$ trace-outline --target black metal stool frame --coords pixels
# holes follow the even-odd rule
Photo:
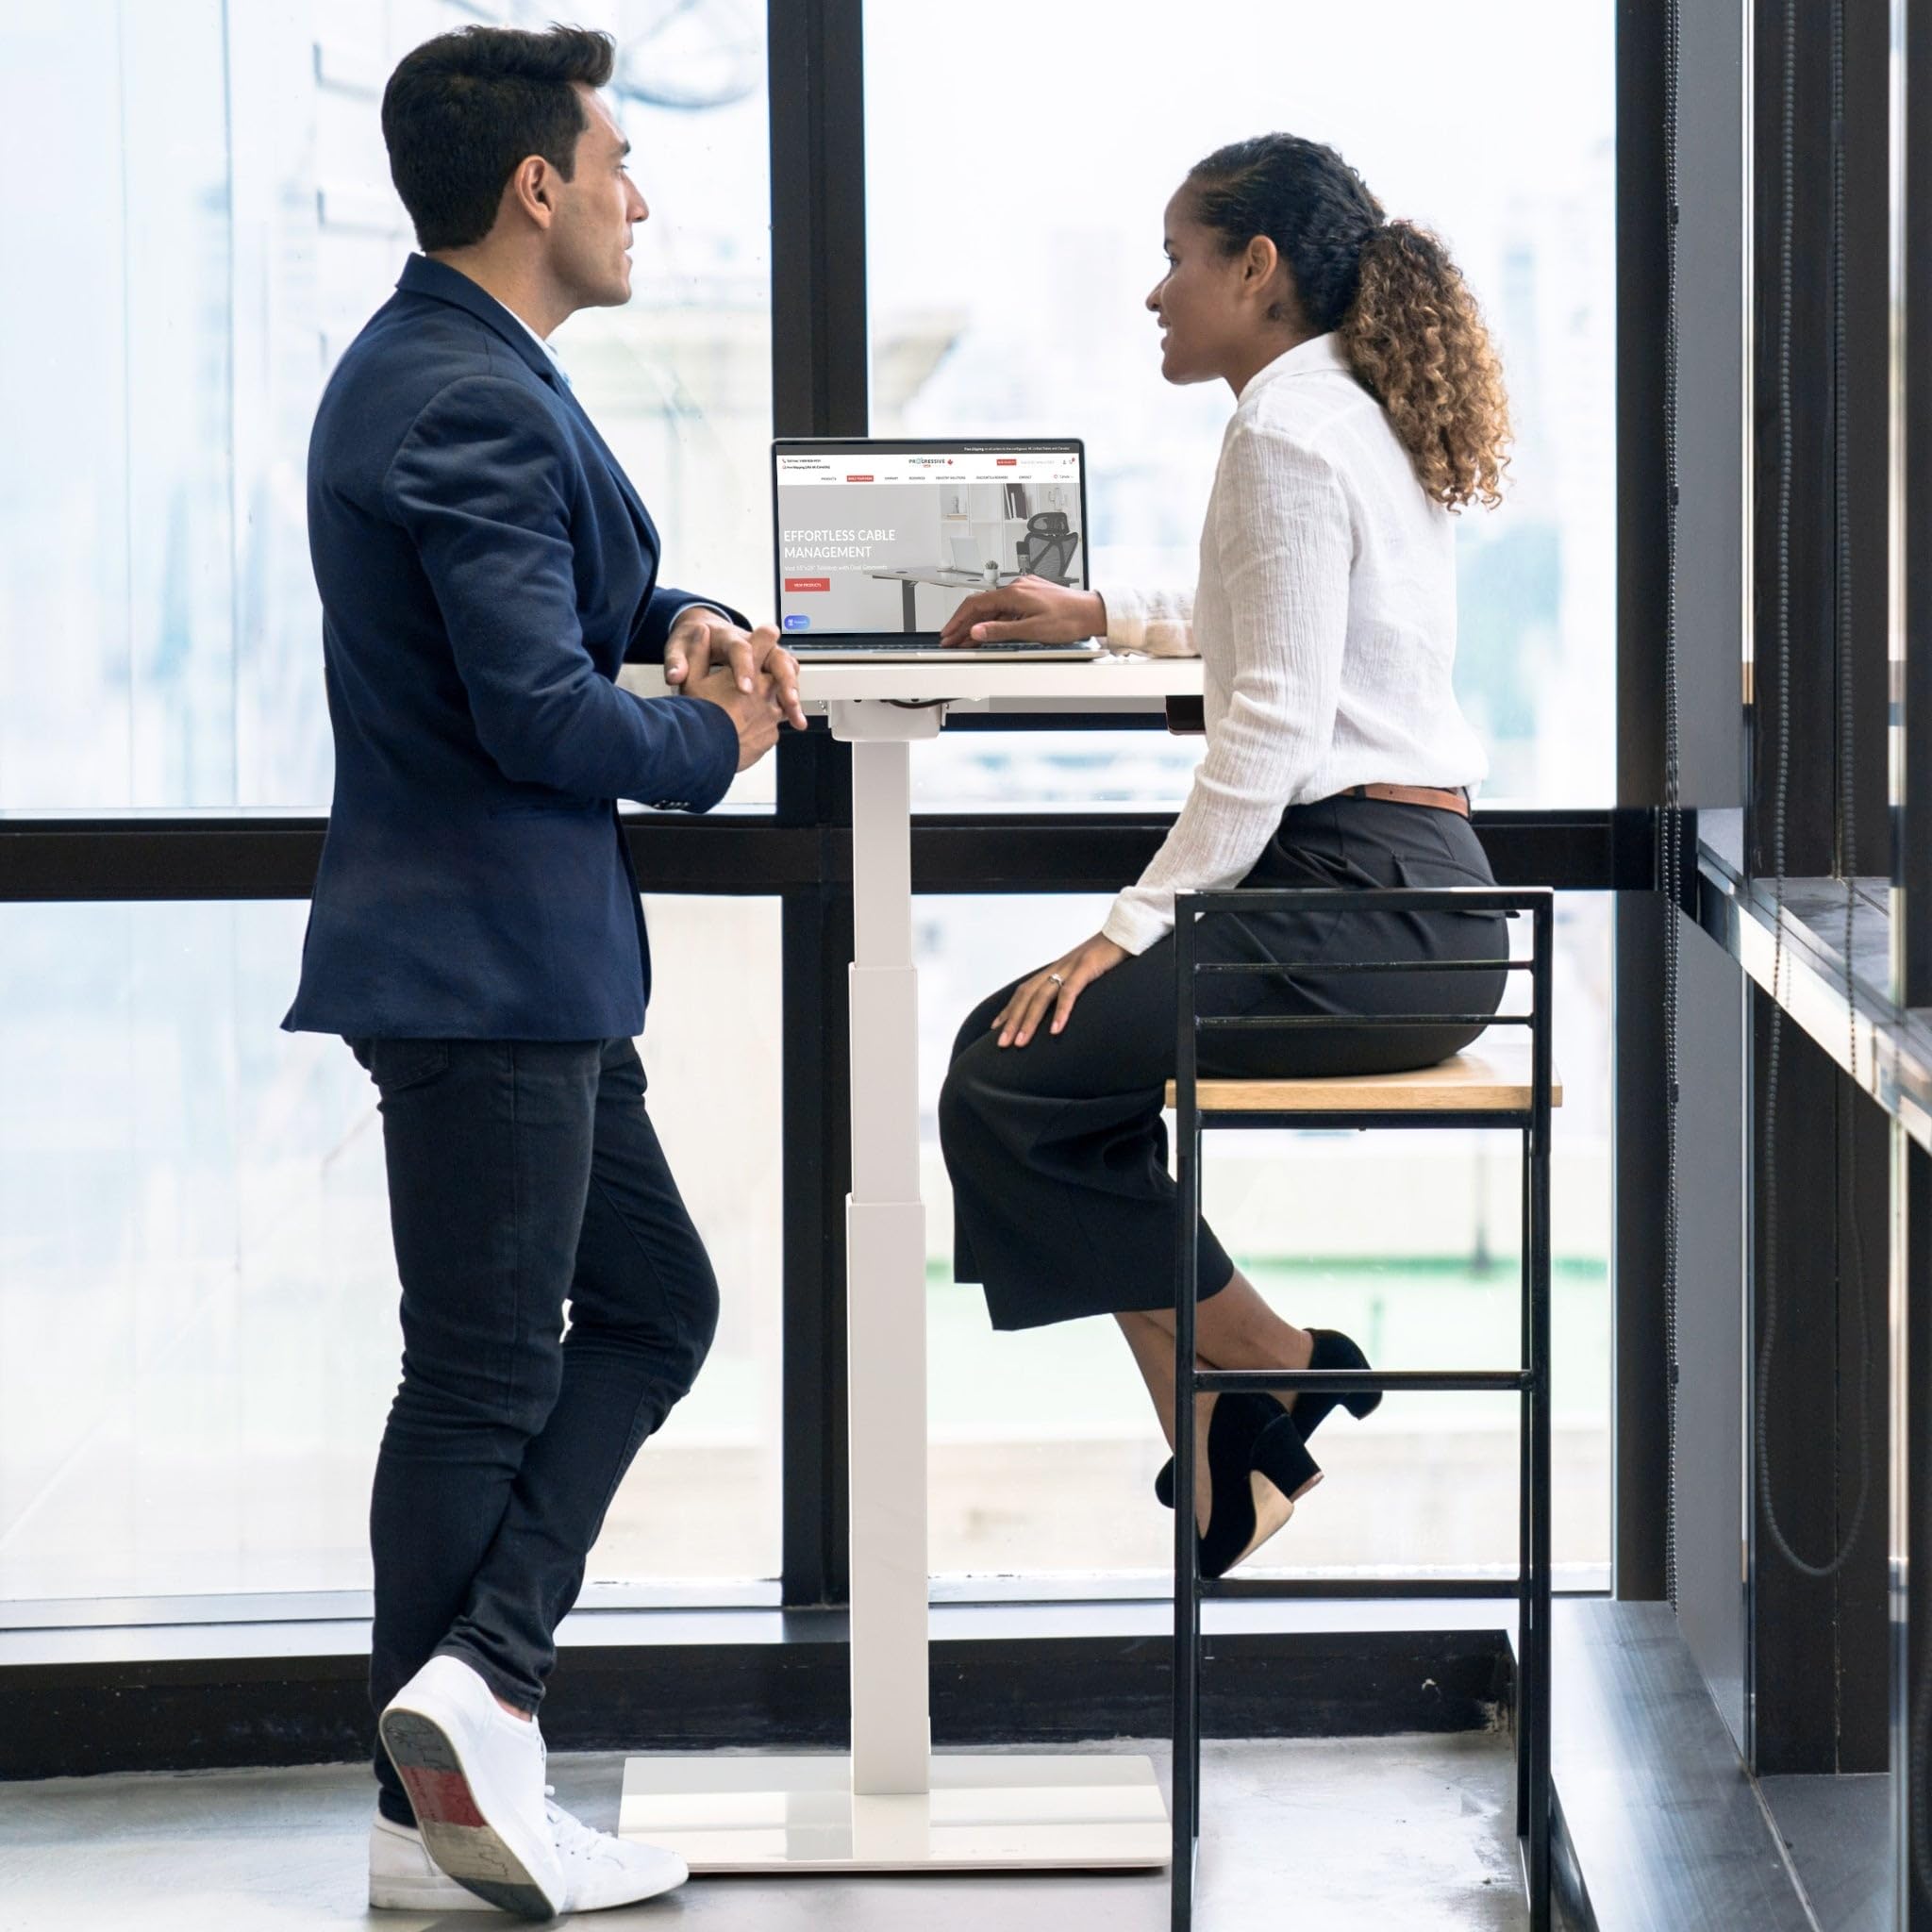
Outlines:
[[[1553,896],[1548,890],[1342,888],[1181,894],[1176,901],[1175,949],[1178,1058],[1175,1078],[1178,1208],[1175,1374],[1172,1928],[1191,1932],[1199,1833],[1201,1604],[1208,1595],[1287,1596],[1299,1593],[1293,1581],[1203,1579],[1193,1513],[1196,1402],[1217,1391],[1511,1391],[1520,1393],[1518,1627],[1514,1681],[1516,1823],[1533,1932],[1549,1932],[1551,1918],[1550,1612],[1551,1576],[1549,1164],[1553,1066],[1550,1014]],[[1323,1128],[1509,1128],[1521,1133],[1524,1152],[1521,1363],[1510,1371],[1224,1371],[1195,1368],[1202,1135],[1207,1126]],[[1198,1100],[1197,1039],[1203,1029],[1419,1024],[1526,1025],[1532,1039],[1530,1105],[1516,1109],[1312,1112],[1203,1110]],[[1428,964],[1370,960],[1202,963],[1196,957],[1196,922],[1203,917],[1262,910],[1381,913],[1450,909],[1530,915],[1533,941],[1528,958]],[[1485,1015],[1402,1014],[1374,1018],[1204,1016],[1196,1008],[1201,974],[1291,972],[1299,969],[1327,976],[1353,971],[1507,971],[1530,974],[1529,1012]]]

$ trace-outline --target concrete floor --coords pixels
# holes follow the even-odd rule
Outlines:
[[[0,1785],[0,1926],[7,1932],[299,1932],[355,1924],[408,1932],[460,1932],[510,1922],[491,1911],[434,1916],[366,1912],[365,1857],[372,1788],[360,1768],[326,1766],[285,1771],[108,1777]],[[1216,1742],[1206,1750],[1201,1880],[1195,1918],[1201,1932],[1292,1925],[1299,1932],[1387,1925],[1412,1932],[1511,1932],[1525,1925],[1511,1821],[1511,1760],[1506,1739],[1471,1735],[1308,1741]],[[1166,1874],[1157,1874],[910,1879],[698,1880],[647,1906],[598,1915],[612,1929],[694,1925],[715,1932],[795,1932],[828,1924],[842,1932],[938,1932],[997,1924],[1001,1932],[1166,1932]],[[622,1757],[585,1754],[551,1759],[559,1798],[591,1824],[615,1824]],[[1121,1742],[1096,1748],[1149,1752],[1164,1766],[1165,1746]]]

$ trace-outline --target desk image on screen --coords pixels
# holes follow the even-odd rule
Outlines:
[[[778,607],[785,630],[819,634],[935,636],[967,595],[1031,575],[1085,589],[1084,494],[1080,446],[1058,444],[791,444],[774,451],[778,541]]]

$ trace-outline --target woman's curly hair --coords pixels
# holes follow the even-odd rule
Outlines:
[[[1273,242],[1291,274],[1304,324],[1318,333],[1339,331],[1356,376],[1383,406],[1427,496],[1448,508],[1499,503],[1511,433],[1502,371],[1474,298],[1437,236],[1407,221],[1390,222],[1361,178],[1331,147],[1287,134],[1271,134],[1222,147],[1196,165],[1188,177],[1196,217],[1234,253],[1263,234]]]

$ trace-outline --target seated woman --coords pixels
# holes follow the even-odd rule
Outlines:
[[[1121,1324],[1172,1446],[1176,1211],[1160,1108],[1176,1057],[1174,894],[1235,887],[1449,887],[1494,883],[1467,807],[1487,760],[1451,690],[1456,625],[1454,509],[1497,503],[1509,425],[1500,371],[1474,302],[1438,239],[1384,212],[1357,175],[1329,147],[1278,133],[1224,147],[1196,165],[1165,209],[1166,275],[1146,299],[1163,332],[1162,375],[1175,384],[1224,379],[1237,399],[1208,505],[1193,593],[1058,587],[1033,576],[965,600],[943,641],[1107,639],[1118,648],[1195,649],[1204,662],[1207,748],[1182,811],[1141,879],[1119,894],[1100,933],[978,1005],[960,1030],[939,1108],[941,1141],[956,1195],[956,1277],[982,1283],[995,1327],[1017,1328],[1108,1312]],[[1211,975],[1204,1011],[1342,1016],[1495,1012],[1505,974],[1429,971],[1432,962],[1506,958],[1501,916],[1460,912],[1298,915],[1258,911],[1200,924],[1203,960],[1297,962],[1291,972]],[[1221,1575],[1277,1530],[1320,1473],[1306,1444],[1336,1398],[1224,1393],[1198,1402],[1195,1515],[1205,1574]],[[1481,1028],[1381,1025],[1224,1031],[1201,1036],[1202,1074],[1296,1076],[1397,1071],[1432,1064],[1465,1046]],[[1197,1357],[1222,1369],[1366,1367],[1347,1336],[1293,1325],[1271,1307],[1201,1224]],[[1322,974],[1323,960],[1413,961],[1414,971]],[[1339,1398],[1358,1418],[1380,1403],[1374,1392]]]

